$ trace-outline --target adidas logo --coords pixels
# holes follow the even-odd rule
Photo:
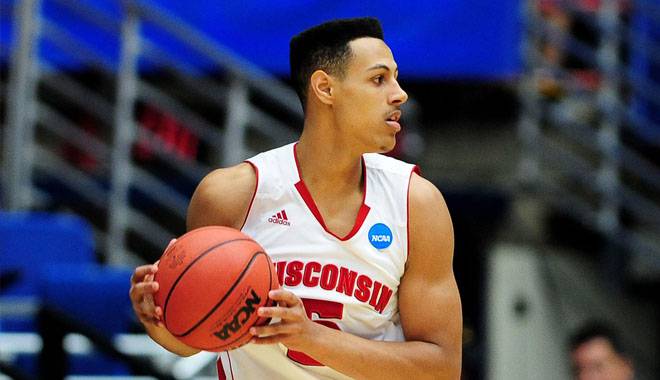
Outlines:
[[[268,222],[281,225],[290,226],[290,223],[286,214],[285,210],[281,210],[283,211],[276,213],[278,214],[271,216],[273,217],[268,218]]]

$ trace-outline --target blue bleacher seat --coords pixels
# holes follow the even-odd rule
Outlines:
[[[0,331],[26,331],[35,330],[32,315],[14,315],[10,309],[15,305],[38,304],[38,279],[41,269],[59,263],[90,263],[94,261],[94,243],[92,229],[86,221],[76,216],[55,214],[26,212],[0,212],[0,276],[2,276],[2,288],[0,288],[0,298],[3,310],[0,310]]]
[[[4,310],[0,310],[0,332],[37,331],[36,319],[34,314],[16,315],[9,309],[30,299],[37,307],[45,305],[52,309],[60,311],[69,318],[110,338],[116,334],[127,332],[134,318],[128,294],[130,283],[131,268],[108,267],[95,263],[93,234],[88,222],[73,215],[57,215],[42,213],[16,213],[0,212],[0,272],[3,278],[0,299]],[[129,373],[125,365],[95,350],[89,355],[69,355],[67,373],[81,375],[116,375]],[[15,364],[36,375],[37,355],[23,354],[17,357]]]
[[[134,319],[132,308],[128,294],[132,269],[127,267],[112,267],[95,264],[56,264],[42,268],[39,284],[39,292],[42,303],[52,310],[57,310],[78,323],[94,330],[108,339],[119,333],[126,333]],[[86,375],[96,374],[103,375],[129,374],[128,368],[121,363],[99,352],[95,352],[90,355],[69,355],[69,374]]]
[[[119,333],[127,332],[133,320],[134,316],[128,294],[132,269],[127,267],[112,267],[89,263],[87,264],[55,264],[41,269],[39,285],[39,293],[42,303],[61,312],[109,337]]]

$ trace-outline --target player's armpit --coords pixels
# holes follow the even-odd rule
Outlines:
[[[422,341],[436,344],[439,348],[435,361],[442,378],[456,378],[460,377],[461,359],[462,315],[460,298],[452,267],[454,242],[452,222],[445,202],[441,194],[434,185],[416,174],[412,175],[409,196],[409,214],[410,248],[405,272],[399,288],[399,306],[402,326],[407,341]]]
[[[194,193],[189,206],[187,216],[187,229],[190,230],[205,226],[214,225],[226,226],[240,229],[245,221],[257,184],[257,176],[254,168],[248,163],[243,163],[229,168],[218,169],[207,175],[200,183]]]

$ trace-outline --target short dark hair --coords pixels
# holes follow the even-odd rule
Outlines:
[[[293,37],[290,42],[290,68],[291,80],[304,108],[306,104],[308,83],[313,72],[320,69],[332,75],[336,75],[341,78],[345,74],[346,64],[351,55],[351,51],[348,44],[353,40],[364,37],[383,39],[383,33],[381,25],[377,18],[370,17],[363,18],[341,19],[326,22],[306,30]]]
[[[583,344],[597,338],[602,338],[608,341],[616,352],[620,354],[625,354],[625,350],[617,334],[611,326],[601,321],[589,321],[583,325],[573,333],[569,340],[570,350],[573,351]]]

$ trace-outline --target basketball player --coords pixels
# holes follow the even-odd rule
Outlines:
[[[397,81],[398,68],[376,19],[366,18],[331,21],[308,30],[291,39],[291,74],[305,110],[304,130],[298,142],[257,155],[244,163],[210,173],[197,187],[189,206],[187,223],[189,230],[209,225],[222,225],[241,229],[262,245],[275,262],[282,289],[269,292],[277,306],[259,308],[258,315],[274,318],[270,325],[252,328],[253,342],[238,349],[220,354],[218,362],[219,378],[264,379],[368,378],[379,379],[460,378],[462,318],[460,300],[452,269],[453,233],[450,217],[441,193],[418,173],[415,166],[381,155],[394,148],[402,106],[408,98]],[[153,305],[152,296],[159,286],[151,280],[158,267],[151,265],[136,268],[130,295],[136,312],[151,337],[167,349],[184,357],[198,352],[174,339],[159,321],[163,311]]]

